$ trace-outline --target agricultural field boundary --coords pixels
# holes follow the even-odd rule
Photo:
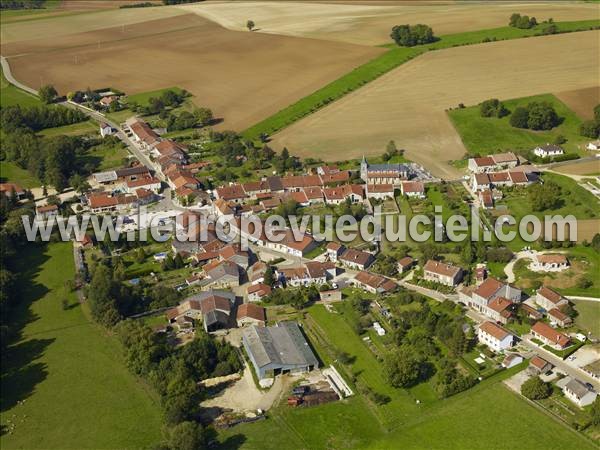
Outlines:
[[[356,68],[350,72],[271,116],[244,130],[243,135],[249,139],[258,139],[262,134],[271,135],[350,93],[416,57],[429,51],[496,41],[542,36],[538,29],[519,29],[511,27],[501,27],[492,29],[445,35],[441,36],[438,41],[427,45],[412,47],[397,47],[393,44],[384,45],[389,51]],[[582,20],[584,21],[561,22],[556,23],[559,29],[558,34],[591,30],[600,28],[600,20]]]

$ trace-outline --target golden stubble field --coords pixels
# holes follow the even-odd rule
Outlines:
[[[279,149],[285,146],[294,154],[305,157],[320,157],[330,160],[357,158],[363,155],[380,155],[388,141],[393,139],[398,146],[405,149],[408,158],[420,163],[431,170],[433,174],[445,178],[456,178],[461,174],[447,163],[460,158],[467,152],[444,111],[459,104],[474,105],[488,98],[507,99],[557,91],[578,89],[597,83],[600,60],[600,31],[585,32],[491,43],[430,52],[414,59],[334,103],[299,121],[274,136],[274,146]]]
[[[187,14],[101,29],[89,24],[89,16],[102,16],[105,12],[70,17],[71,22],[77,22],[81,17],[90,31],[64,35],[46,23],[46,28],[38,34],[54,34],[53,38],[2,42],[2,55],[7,56],[13,73],[17,79],[35,88],[48,83],[54,84],[60,93],[81,89],[111,86],[131,94],[175,86],[187,89],[195,96],[195,104],[212,108],[216,116],[225,119],[219,127],[241,130],[267,117],[385,51],[381,48],[362,46],[338,42],[228,30],[215,23],[193,14]],[[164,8],[169,11],[184,12],[174,8]],[[80,30],[84,25],[78,24],[73,27]],[[140,8],[159,11],[163,8]],[[118,10],[107,13],[116,13],[124,21]],[[19,30],[10,31],[14,37]]]
[[[394,25],[406,23],[424,23],[430,25],[438,35],[506,26],[510,15],[514,12],[535,16],[542,21],[550,17],[556,20],[572,20],[595,19],[599,17],[598,5],[580,2],[563,2],[557,1],[531,2],[473,1],[465,2],[443,1],[378,1],[372,2],[364,1],[344,2],[244,1],[210,1],[196,4],[182,5],[178,8],[201,15],[230,29],[237,30],[245,29],[247,20],[253,19],[259,32],[299,36],[369,45],[376,45],[390,42],[389,33]]]

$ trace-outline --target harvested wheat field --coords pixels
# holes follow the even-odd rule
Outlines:
[[[122,27],[158,19],[184,15],[185,11],[170,7],[158,7],[156,8],[133,8],[90,11],[86,13],[66,13],[54,17],[3,24],[0,34],[2,45],[21,41],[41,39],[54,39],[58,37],[96,30],[105,29],[111,27]],[[73,44],[78,43],[74,39]]]
[[[596,175],[600,174],[600,160],[596,159],[597,160],[593,160],[579,163],[575,162],[570,164],[562,165],[553,169],[553,171],[561,173],[579,176],[592,175]]]
[[[588,120],[593,118],[594,115],[593,110],[596,105],[600,104],[600,86],[596,86],[587,88],[560,92],[554,95],[558,98],[577,114],[580,118]]]
[[[597,79],[600,60],[600,31],[583,32],[511,41],[497,42],[430,52],[416,58],[334,103],[299,121],[274,136],[274,145],[279,149],[285,146],[293,153],[305,157],[320,157],[329,160],[336,160],[381,154],[387,142],[393,139],[399,147],[405,148],[407,157],[429,168],[434,174],[446,178],[454,178],[460,174],[446,162],[461,158],[466,151],[444,110],[462,103],[472,105],[489,98],[507,99],[567,89],[576,89],[592,85]]]
[[[385,49],[335,42],[228,30],[197,15],[188,14],[180,16],[99,30],[65,36],[2,44],[2,55],[16,55],[8,58],[14,76],[22,82],[36,88],[45,83],[54,84],[60,93],[81,89],[110,86],[131,94],[175,86],[187,89],[195,96],[195,103],[212,109],[216,116],[225,119],[219,127],[240,130],[261,120],[314,91],[383,52]],[[89,13],[95,16],[105,13]]]
[[[570,20],[597,19],[599,14],[597,5],[571,2],[534,2],[517,5],[513,2],[395,2],[348,2],[326,3],[285,1],[281,2],[250,1],[212,2],[177,6],[203,16],[233,30],[245,30],[247,19],[253,19],[259,32],[308,37],[370,45],[376,45],[390,42],[389,34],[392,26],[404,23],[425,23],[431,26],[438,35],[506,26],[510,15],[514,12],[535,16],[539,19]]]
[[[62,0],[60,4],[59,8],[65,10],[92,10],[105,9],[118,8],[123,5],[128,5],[147,2],[162,5],[162,0]]]

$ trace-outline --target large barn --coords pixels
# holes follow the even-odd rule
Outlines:
[[[280,322],[276,326],[266,327],[251,326],[243,330],[242,341],[259,379],[270,378],[280,374],[306,372],[318,367],[318,361],[305,338],[298,325],[294,322]]]

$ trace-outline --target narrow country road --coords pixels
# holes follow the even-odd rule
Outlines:
[[[38,96],[38,91],[32,88],[21,83],[13,77],[9,64],[7,60],[4,56],[0,56],[0,64],[2,68],[3,73],[8,82],[25,91],[34,95]]]

